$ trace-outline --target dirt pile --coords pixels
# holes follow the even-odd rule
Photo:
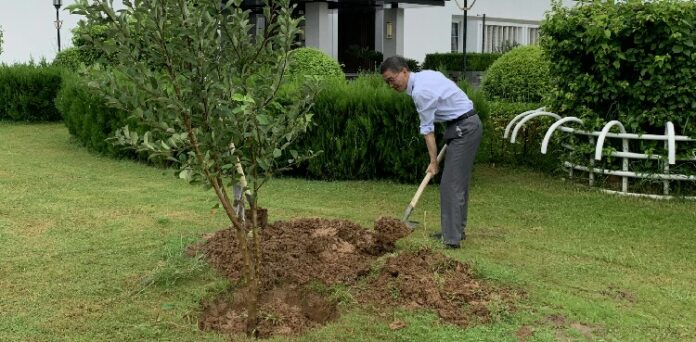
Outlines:
[[[395,250],[395,242],[412,231],[396,218],[381,218],[375,224],[374,230],[368,230],[350,221],[315,218],[273,222],[261,231],[262,257],[261,278],[263,282],[259,307],[260,319],[258,333],[260,337],[279,335],[298,335],[307,329],[321,325],[338,317],[336,303],[324,297],[309,285],[320,283],[324,286],[343,284],[350,286],[355,297],[363,304],[378,304],[380,308],[396,306],[434,309],[444,320],[466,326],[472,314],[487,317],[486,303],[488,291],[472,278],[468,266],[448,259],[442,255],[426,251],[407,253],[388,259],[378,274],[371,272],[373,264],[378,257]],[[211,265],[235,283],[244,277],[242,254],[234,230],[228,229],[217,232],[198,248]],[[200,329],[212,329],[232,333],[243,333],[245,325],[245,302],[248,297],[241,290],[233,296],[225,296],[204,305],[199,323]]]
[[[369,231],[354,223],[343,220],[332,220],[316,218],[274,222],[261,231],[262,251],[262,263],[261,278],[265,280],[264,289],[270,289],[278,285],[292,284],[302,285],[312,281],[318,281],[328,285],[343,283],[351,283],[368,272],[374,257],[394,250],[395,241],[411,232],[399,220],[392,218],[381,218],[375,225],[375,231]],[[243,277],[243,261],[236,235],[232,229],[227,229],[218,232],[202,245],[201,250],[212,265],[232,281],[237,281]]]
[[[462,326],[469,325],[471,317],[475,317],[478,322],[489,320],[489,312],[486,306],[490,298],[491,289],[480,284],[473,276],[469,266],[449,258],[440,253],[434,253],[429,250],[421,250],[417,252],[405,252],[389,258],[381,269],[377,277],[367,282],[358,295],[359,301],[367,305],[396,306],[418,309],[426,308],[434,310],[443,320]]]
[[[259,338],[266,338],[277,335],[291,336],[300,334],[307,330],[320,326],[338,318],[338,312],[336,303],[309,289],[293,286],[276,287],[269,291],[265,291],[261,296],[259,306],[259,314],[260,318],[257,330]],[[203,311],[199,324],[200,330],[215,330],[232,334],[244,334],[246,325],[246,306],[248,297],[244,291],[240,291],[231,296],[220,297],[209,303],[204,304]]]

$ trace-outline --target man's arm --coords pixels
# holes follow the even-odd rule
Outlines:
[[[439,165],[437,159],[437,147],[434,132],[430,132],[424,136],[427,148],[430,162],[426,172],[430,172],[433,176],[439,173]]]

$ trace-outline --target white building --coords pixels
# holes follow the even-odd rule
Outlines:
[[[470,9],[466,12],[467,29],[464,31],[464,0],[324,0],[298,4],[306,19],[305,34],[305,45],[318,48],[342,62],[346,60],[346,51],[350,45],[358,44],[364,48],[382,52],[386,56],[397,54],[422,62],[429,53],[463,51],[464,41],[463,36],[466,31],[466,52],[492,52],[501,50],[506,45],[525,45],[537,43],[540,23],[551,6],[551,0],[467,0]],[[565,6],[574,6],[575,1],[564,0]]]

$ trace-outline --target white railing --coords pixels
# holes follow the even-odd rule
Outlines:
[[[576,117],[561,117],[557,114],[546,111],[543,107],[520,114],[514,117],[505,128],[504,139],[510,139],[510,143],[515,143],[518,133],[527,122],[538,117],[551,117],[556,120],[548,129],[543,139],[541,147],[541,153],[546,155],[551,138],[556,130],[567,133],[587,136],[591,145],[595,145],[594,158],[590,158],[588,166],[564,161],[562,166],[567,167],[572,178],[574,170],[588,172],[590,186],[594,185],[595,174],[612,175],[622,177],[621,192],[602,188],[603,192],[625,195],[664,199],[674,198],[670,194],[670,181],[696,181],[696,176],[670,173],[670,165],[675,165],[677,161],[676,151],[677,143],[692,142],[696,141],[687,136],[676,135],[673,123],[667,122],[664,135],[627,133],[623,124],[616,120],[608,122],[600,132],[583,130],[565,126],[570,123],[583,125],[583,121]],[[628,191],[629,178],[654,179],[660,179],[663,183],[663,195],[633,193]],[[629,147],[629,140],[643,140],[664,141],[667,156],[630,152]],[[667,161],[660,173],[633,172],[629,170],[629,159],[643,159],[662,160],[666,157]],[[604,155],[622,159],[621,170],[614,170],[594,167],[595,161],[600,161]],[[611,151],[605,155],[603,148],[607,138],[622,140],[622,151]],[[696,161],[696,155],[679,159],[681,161]],[[573,150],[574,146],[562,143],[562,147]],[[611,129],[618,126],[620,133],[611,133]],[[696,196],[684,196],[679,198],[696,199]]]

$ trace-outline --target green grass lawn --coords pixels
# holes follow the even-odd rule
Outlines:
[[[73,143],[63,124],[28,125],[0,123],[0,341],[126,341],[165,340],[180,341],[227,340],[225,336],[198,331],[196,322],[199,299],[217,294],[227,285],[200,260],[182,257],[180,252],[204,233],[219,230],[227,224],[223,215],[210,209],[216,201],[212,193],[174,178],[169,172],[128,161],[119,161],[93,155]],[[346,306],[340,319],[295,341],[518,341],[517,333],[532,332],[528,340],[696,341],[696,202],[669,202],[608,196],[579,185],[527,171],[491,168],[480,164],[475,170],[470,207],[470,223],[463,249],[445,252],[450,256],[473,265],[480,277],[523,294],[515,310],[492,307],[494,322],[464,330],[438,321],[431,312],[397,311],[394,317],[382,318],[353,305]],[[312,216],[352,220],[369,227],[381,215],[400,216],[417,186],[379,182],[324,182],[277,178],[262,189],[261,205],[268,207],[272,221]],[[400,248],[435,244],[425,239],[426,233],[438,229],[439,216],[436,186],[428,188],[412,217],[422,222],[419,230],[400,243]],[[387,325],[395,318],[405,321],[408,328],[391,332]]]

